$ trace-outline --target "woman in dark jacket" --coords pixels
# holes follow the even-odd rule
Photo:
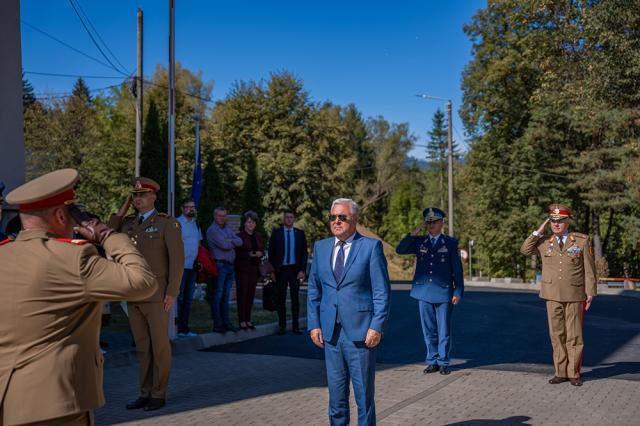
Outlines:
[[[243,242],[242,246],[236,248],[236,259],[235,263],[236,279],[236,294],[238,310],[239,324],[241,329],[255,329],[255,327],[251,322],[251,315],[257,282],[260,276],[259,268],[262,257],[264,253],[264,247],[263,242],[256,228],[259,220],[258,215],[252,211],[248,211],[243,214],[243,229],[238,235]]]

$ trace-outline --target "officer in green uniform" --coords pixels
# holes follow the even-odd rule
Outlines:
[[[548,383],[556,384],[568,381],[575,386],[581,386],[580,371],[584,344],[583,339],[583,322],[584,312],[588,310],[597,292],[597,283],[593,253],[588,235],[569,231],[572,218],[570,208],[560,204],[551,204],[549,218],[523,242],[521,253],[528,256],[538,253],[542,259],[542,280],[540,297],[546,300],[549,330],[553,351],[555,375]],[[552,235],[545,238],[544,231],[550,221]]]
[[[174,218],[162,213],[158,213],[155,208],[156,193],[161,187],[150,178],[139,177],[134,179],[131,193],[117,214],[111,217],[109,225],[115,229],[127,234],[148,262],[158,281],[157,291],[150,297],[140,302],[128,304],[129,320],[137,350],[140,367],[140,393],[138,398],[127,405],[127,409],[143,408],[146,412],[164,407],[171,363],[171,347],[168,335],[168,313],[179,291],[183,271],[184,253],[182,237],[179,222]],[[132,199],[137,213],[125,217]]]

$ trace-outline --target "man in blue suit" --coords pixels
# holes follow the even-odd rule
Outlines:
[[[423,210],[424,223],[402,239],[395,250],[399,254],[416,254],[417,260],[411,293],[411,297],[418,299],[422,329],[427,350],[425,374],[438,371],[445,375],[450,373],[451,317],[453,306],[459,302],[464,291],[462,264],[459,255],[457,239],[442,234],[443,222],[446,213],[436,207]],[[419,235],[426,226],[428,232],[427,236]]]
[[[329,219],[334,237],[315,242],[312,263],[308,284],[308,326],[312,340],[319,348],[324,348],[329,392],[329,419],[331,425],[349,425],[349,379],[351,378],[358,410],[358,425],[376,425],[374,395],[375,365],[376,347],[379,343],[388,318],[390,298],[390,284],[386,261],[380,241],[365,237],[356,232],[358,217],[358,206],[353,200],[341,198],[333,202]]]

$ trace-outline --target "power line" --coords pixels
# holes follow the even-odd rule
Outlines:
[[[123,75],[127,75],[116,68],[114,68],[108,64],[80,50],[59,39],[43,30],[42,30],[27,22],[21,19],[21,23],[37,32],[38,32],[66,47],[108,68],[113,69]]]
[[[122,76],[112,76],[90,75],[69,74],[55,73],[44,72],[28,71],[24,71],[24,74],[49,76],[62,77],[82,78],[85,79],[122,79]]]
[[[175,91],[184,95],[192,97],[203,101],[209,103],[215,103],[214,99],[209,98],[205,98],[196,94],[193,94],[188,92],[184,92],[177,89]],[[166,89],[168,89],[168,86],[167,86],[160,84],[147,80],[143,80],[144,83],[150,84],[154,86],[159,87]]]
[[[100,34],[92,23],[89,17],[84,10],[78,0],[75,0],[75,3],[78,7],[80,11],[85,18],[89,25],[93,30],[96,35],[106,49],[110,54],[113,59],[120,65],[121,69],[127,72],[126,68],[119,60],[117,56],[113,53],[109,47],[104,41]]]
[[[81,23],[86,32],[89,36],[91,40],[103,57],[111,66],[115,70],[124,74],[126,73],[118,69],[113,63],[107,56],[102,49],[87,26],[75,5],[73,0],[69,0],[69,2]]]
[[[73,93],[65,92],[64,93],[42,94],[36,94],[36,100],[61,99],[68,98],[73,96]],[[97,92],[119,87],[121,87],[126,81],[116,84],[104,87],[92,89],[88,90],[89,93]]]

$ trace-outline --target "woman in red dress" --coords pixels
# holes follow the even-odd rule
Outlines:
[[[262,239],[257,231],[258,215],[252,211],[248,211],[243,214],[242,221],[243,222],[242,231],[237,234],[243,242],[242,246],[236,248],[236,259],[235,263],[236,277],[236,295],[237,301],[239,322],[240,328],[246,330],[255,328],[251,321],[251,315],[257,283],[260,276],[259,266],[264,252],[264,247]]]

